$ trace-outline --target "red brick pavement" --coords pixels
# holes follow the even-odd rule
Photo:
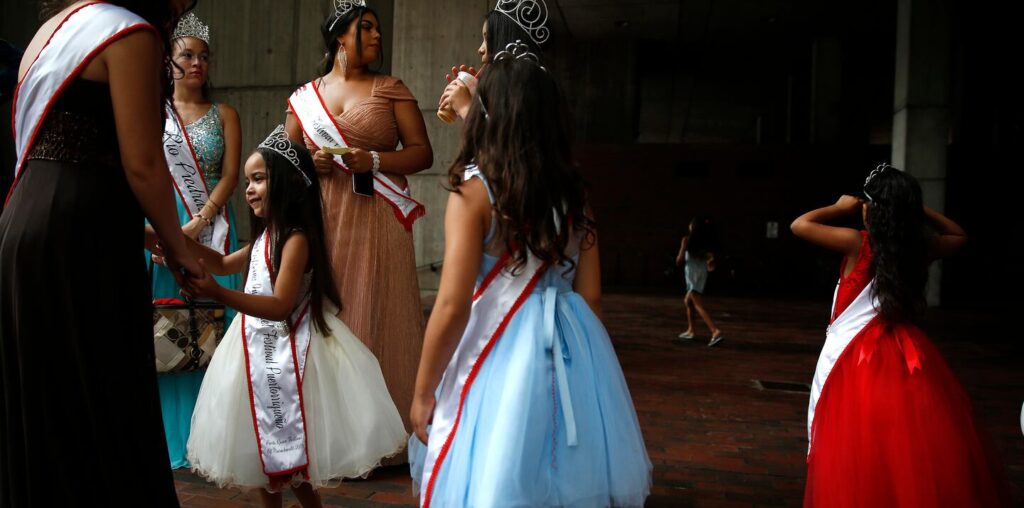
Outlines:
[[[682,343],[671,340],[685,327],[678,298],[662,296],[608,295],[605,300],[607,323],[629,383],[654,467],[654,484],[648,507],[757,507],[800,506],[805,470],[807,394],[759,390],[753,380],[772,380],[805,383],[810,380],[822,339],[828,310],[826,303],[811,304],[761,300],[711,298],[712,311],[726,334],[726,340],[714,348],[706,347],[706,333],[695,341]],[[1008,469],[1018,504],[1024,504],[1024,442],[1019,425],[1020,404],[1024,399],[1024,375],[1021,368],[1023,345],[1004,334],[997,313],[946,311],[933,315],[926,326],[972,396],[981,419],[995,442]],[[340,487],[321,490],[326,506],[361,507],[414,506],[406,467],[390,467],[376,472],[369,480],[344,482]],[[260,506],[257,494],[216,488],[191,474],[179,471],[175,478],[183,508]],[[289,494],[285,506],[299,505]]]

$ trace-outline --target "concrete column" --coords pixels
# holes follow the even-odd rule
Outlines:
[[[434,154],[434,163],[431,168],[409,178],[414,197],[426,206],[427,215],[416,223],[414,230],[415,249],[421,289],[429,290],[438,288],[440,272],[430,269],[438,267],[443,258],[444,248],[443,222],[448,193],[445,188],[448,170],[459,149],[461,122],[454,125],[445,124],[436,118],[437,101],[446,84],[444,76],[453,65],[463,64],[479,66],[480,59],[476,52],[481,42],[481,29],[486,14],[494,3],[488,0],[394,0],[394,15],[392,52],[392,74],[402,79],[416,97],[426,123]],[[441,20],[439,24],[428,20]]]
[[[942,212],[945,206],[947,154],[951,126],[949,100],[950,90],[950,16],[952,8],[950,0],[899,0],[898,7],[894,113],[893,121],[892,164],[910,173],[921,182],[925,205]],[[941,290],[941,264],[935,263],[930,269],[927,299],[930,305],[939,305]]]

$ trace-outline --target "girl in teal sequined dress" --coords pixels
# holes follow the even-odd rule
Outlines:
[[[208,98],[208,74],[209,62],[208,29],[191,14],[179,23],[173,44],[173,57],[179,68],[174,83],[174,104],[196,156],[209,192],[209,199],[198,213],[190,214],[181,199],[176,199],[179,220],[186,235],[196,240],[204,228],[210,227],[209,221],[227,207],[229,227],[228,252],[238,250],[235,220],[229,201],[237,186],[240,151],[240,124],[237,112],[231,106],[211,102]],[[158,377],[165,432],[172,468],[188,467],[186,449],[193,412],[205,370],[189,372],[162,374]],[[166,267],[154,265],[152,291],[154,300],[164,298],[180,298],[180,288]],[[228,276],[216,276],[218,283],[227,288],[236,289],[241,288],[241,277],[236,274]],[[236,313],[231,309],[226,309],[225,324],[230,323]]]

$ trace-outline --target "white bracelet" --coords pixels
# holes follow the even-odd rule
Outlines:
[[[374,174],[379,173],[380,169],[380,156],[379,152],[375,151],[370,151],[373,160],[372,171]]]

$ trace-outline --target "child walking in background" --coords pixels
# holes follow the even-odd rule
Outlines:
[[[676,266],[683,266],[687,291],[684,300],[685,312],[688,328],[677,337],[683,340],[692,340],[695,336],[693,312],[695,309],[709,328],[711,335],[708,346],[714,346],[723,340],[722,332],[715,324],[704,304],[704,294],[708,273],[715,270],[714,244],[715,234],[711,220],[703,217],[696,217],[689,223],[689,233],[683,237],[676,259]]]
[[[833,205],[808,212],[794,221],[791,230],[800,238],[844,255],[841,276],[836,290],[831,321],[814,376],[808,416],[809,450],[804,507],[1008,507],[1008,490],[1001,476],[1001,467],[988,455],[974,420],[970,400],[946,362],[915,322],[925,305],[924,294],[929,261],[955,253],[966,243],[965,231],[945,216],[923,206],[920,184],[910,175],[885,164],[870,173],[863,189],[866,200],[844,195]],[[861,214],[867,231],[827,225],[832,221],[855,214]]]
[[[265,140],[245,164],[246,198],[251,210],[253,244],[225,256],[192,241],[191,247],[207,270],[213,274],[248,273],[244,293],[221,287],[211,275],[189,279],[185,289],[193,295],[215,299],[239,311],[214,355],[200,389],[187,448],[192,469],[222,487],[260,488],[264,507],[281,507],[283,488],[290,487],[305,508],[321,506],[315,488],[339,482],[341,478],[365,476],[382,460],[403,450],[407,436],[399,414],[388,393],[377,359],[336,316],[339,304],[325,250],[318,180],[312,159],[305,147],[291,143],[280,126]]]
[[[582,179],[571,163],[571,124],[563,97],[553,79],[522,46],[511,45],[495,57],[481,81],[466,121],[461,152],[449,173],[451,189],[445,220],[445,261],[438,297],[428,324],[411,413],[415,436],[410,441],[411,473],[423,507],[602,506],[642,506],[650,488],[651,469],[632,400],[612,344],[600,319],[600,276],[596,232],[586,208]]]

